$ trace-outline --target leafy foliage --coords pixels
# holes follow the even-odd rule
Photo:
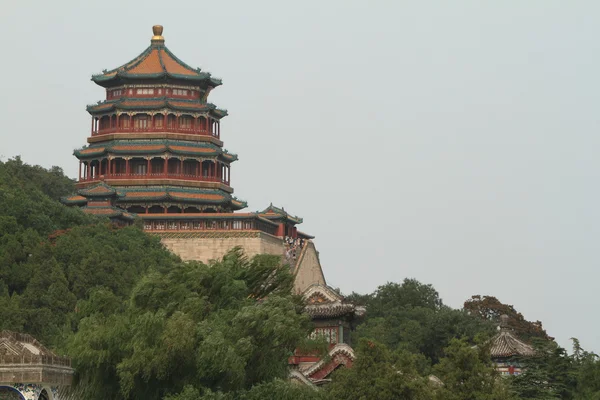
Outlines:
[[[473,340],[477,334],[491,335],[494,329],[493,325],[479,320],[462,311],[452,309],[444,305],[437,292],[431,285],[426,285],[412,279],[405,279],[402,284],[390,283],[379,287],[375,293],[363,299],[368,311],[363,324],[358,327],[354,335],[354,339],[369,338],[378,341],[388,346],[392,350],[403,349],[424,355],[434,363],[438,362],[443,355],[443,350],[449,343],[452,338],[465,336]]]
[[[412,400],[432,398],[433,390],[427,378],[420,376],[415,365],[410,363],[398,363],[398,356],[391,353],[387,347],[377,342],[365,339],[361,339],[357,348],[357,358],[352,368],[339,370],[334,374],[332,383],[327,389],[328,398],[337,399],[360,400],[377,399],[384,400],[401,399]]]
[[[307,316],[302,313],[297,299],[291,295],[292,281],[289,271],[281,267],[279,258],[261,256],[248,260],[239,249],[234,249],[221,260],[210,265],[193,262],[177,264],[167,271],[154,271],[145,276],[134,288],[124,312],[107,315],[103,309],[91,313],[81,321],[80,328],[71,341],[69,351],[79,371],[78,379],[88,398],[159,399],[166,395],[180,398],[206,392],[241,393],[251,396],[253,386],[287,377],[287,359],[299,343],[310,333],[311,325]],[[106,381],[119,382],[109,389],[104,386]],[[261,298],[256,297],[257,291],[261,294]]]
[[[505,315],[509,316],[509,325],[519,337],[526,341],[530,341],[535,338],[549,340],[550,338],[542,327],[541,321],[531,322],[525,320],[524,316],[520,313],[511,305],[503,304],[496,298],[492,296],[486,296],[476,295],[464,302],[464,309],[473,315],[478,317],[483,320],[498,323],[500,320],[500,316]]]
[[[74,190],[73,182],[56,167],[49,169],[27,165],[18,158],[0,163],[0,296],[0,328],[28,332],[46,344],[72,357],[77,369],[77,397],[108,400],[141,399],[298,399],[302,400],[390,398],[448,400],[543,399],[600,400],[600,361],[596,355],[585,351],[575,338],[572,355],[553,343],[539,322],[531,323],[513,308],[490,296],[473,296],[461,311],[445,306],[433,287],[411,279],[383,285],[373,294],[352,294],[346,299],[367,307],[367,315],[352,336],[358,344],[353,368],[335,371],[331,385],[320,392],[288,382],[287,357],[304,344],[312,327],[299,298],[291,294],[293,278],[277,257],[262,255],[249,259],[237,248],[213,264],[185,263],[165,249],[157,238],[145,234],[138,225],[118,229],[105,220],[86,215],[76,208],[65,207],[56,200]],[[509,314],[513,329],[524,339],[536,341],[537,355],[521,362],[526,366],[523,375],[501,379],[495,371],[482,339],[494,334],[494,325],[501,314]],[[443,383],[429,378],[434,373]]]

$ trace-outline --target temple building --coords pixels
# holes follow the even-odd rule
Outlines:
[[[0,400],[60,400],[63,389],[71,385],[73,372],[69,358],[57,356],[29,335],[6,331],[1,331],[0,336]]]
[[[518,339],[510,328],[508,323],[509,317],[506,315],[502,315],[498,333],[490,340],[490,353],[493,361],[496,365],[496,368],[501,375],[519,375],[523,369],[523,360],[527,358],[535,355],[535,351],[533,347]]]
[[[260,211],[240,213],[248,204],[233,195],[231,166],[239,157],[225,149],[221,129],[221,122],[228,112],[208,102],[210,92],[222,84],[221,80],[183,62],[166,47],[162,26],[156,25],[153,30],[150,46],[130,61],[120,66],[92,76],[92,81],[105,89],[105,99],[86,107],[91,119],[91,127],[86,146],[73,152],[80,162],[76,194],[62,200],[68,205],[81,207],[85,213],[106,217],[119,224],[129,224],[139,216],[147,233],[159,236],[164,245],[185,260],[207,261],[220,258],[231,249],[239,245],[248,256],[267,253],[281,256],[295,277],[295,290],[307,300],[307,309],[317,325],[315,335],[327,335],[331,345],[329,361],[299,356],[291,360],[294,377],[300,374],[310,382],[322,382],[336,368],[342,365],[351,365],[354,355],[348,341],[353,319],[360,313],[327,285],[312,236],[299,231],[297,227],[304,220],[272,204]]]
[[[298,231],[297,226],[302,219],[272,205],[259,212],[234,212],[247,208],[247,203],[234,197],[231,182],[231,166],[239,157],[223,148],[221,121],[228,112],[208,102],[209,93],[223,82],[209,73],[189,66],[174,55],[165,45],[162,26],[156,25],[153,30],[150,46],[130,61],[116,68],[92,76],[92,81],[105,89],[105,99],[87,107],[91,120],[91,129],[86,146],[73,152],[80,162],[76,194],[62,200],[67,205],[81,206],[86,213],[107,217],[116,223],[127,224],[140,217],[147,232],[160,236],[165,245],[185,260],[207,261],[221,257],[232,248],[240,245],[249,256],[264,253],[281,255],[298,273],[299,293],[312,283],[325,283],[316,250],[310,240],[314,237]]]
[[[315,325],[315,329],[312,334],[312,338],[324,338],[329,346],[327,357],[323,358],[317,355],[303,354],[297,351],[295,355],[288,361],[298,371],[315,385],[319,385],[330,381],[326,378],[339,367],[351,367],[356,355],[351,346],[350,333],[358,319],[366,313],[364,307],[358,307],[353,304],[344,301],[344,297],[334,290],[326,285],[318,284],[313,284],[302,293],[306,306],[305,310],[311,317]]]

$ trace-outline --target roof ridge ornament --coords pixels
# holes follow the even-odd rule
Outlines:
[[[161,25],[155,25],[152,27],[153,35],[153,36],[151,40],[151,44],[154,45],[160,45],[164,44],[164,37],[162,36],[163,30],[163,26]]]

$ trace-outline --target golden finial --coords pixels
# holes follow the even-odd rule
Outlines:
[[[163,26],[161,25],[154,25],[152,28],[153,32],[153,36],[151,40],[152,43],[164,43],[164,38],[162,35],[163,30]]]

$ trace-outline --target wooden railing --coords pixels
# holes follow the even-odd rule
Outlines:
[[[230,182],[219,177],[209,176],[203,176],[192,174],[168,173],[152,173],[148,174],[124,173],[113,173],[98,175],[88,178],[81,178],[78,182],[88,182],[100,180],[102,176],[105,179],[178,179],[191,181],[208,182],[219,182],[228,185]]]
[[[113,133],[128,133],[132,132],[149,133],[156,133],[160,132],[177,133],[201,135],[208,136],[219,137],[219,134],[206,129],[196,128],[172,127],[168,127],[145,127],[141,128],[137,127],[117,127],[101,128],[96,131],[92,131],[92,136],[95,136]]]
[[[139,214],[144,220],[144,230],[153,232],[192,231],[254,231],[258,230],[275,236],[277,233],[277,226],[257,219],[243,218],[219,219],[212,217],[209,213],[205,216],[186,216],[186,214]],[[184,220],[175,220],[168,217],[188,217]]]
[[[49,365],[58,366],[71,367],[71,361],[69,358],[56,356],[42,355],[0,355],[0,366],[8,364],[33,365]]]

